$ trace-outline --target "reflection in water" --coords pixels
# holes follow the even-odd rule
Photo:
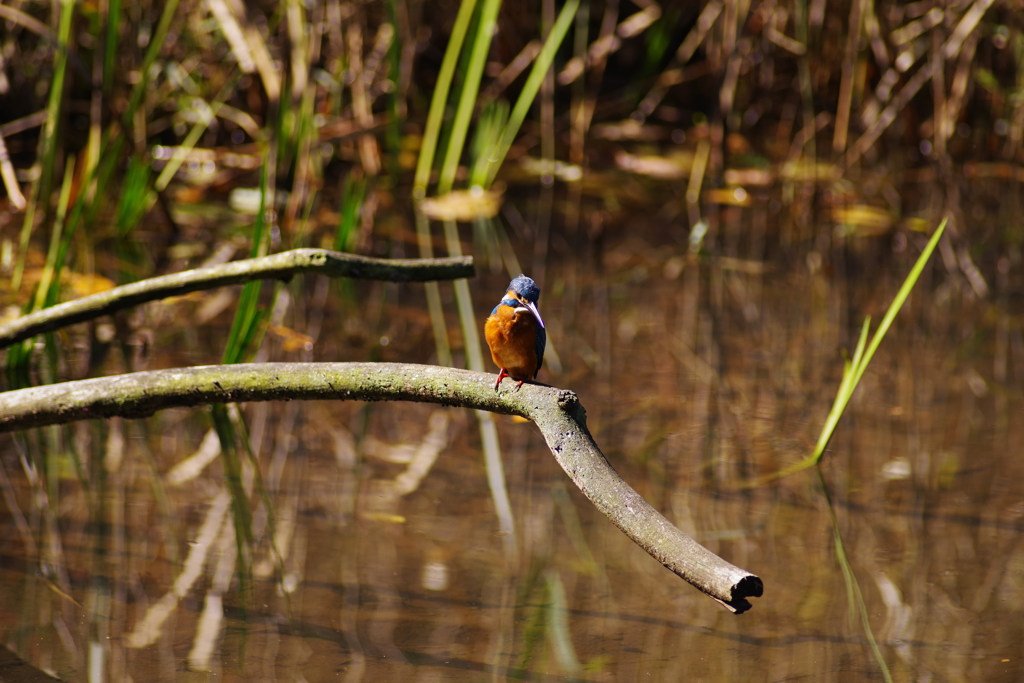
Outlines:
[[[1020,677],[1022,473],[1019,454],[1021,333],[1002,300],[989,323],[971,322],[970,293],[955,283],[922,282],[862,382],[820,468],[752,489],[742,484],[809,454],[840,377],[841,349],[852,346],[862,316],[882,312],[914,257],[913,250],[883,259],[880,243],[854,246],[832,266],[763,258],[763,238],[745,243],[725,220],[718,258],[695,258],[686,240],[638,223],[547,267],[545,318],[563,366],[558,376],[542,371],[540,380],[578,392],[598,443],[627,481],[685,531],[730,561],[760,574],[768,590],[749,613],[734,617],[663,569],[593,510],[566,481],[531,425],[498,419],[516,526],[515,546],[500,537],[474,422],[465,412],[402,404],[297,403],[244,406],[254,459],[244,459],[242,483],[250,493],[255,550],[239,553],[233,511],[205,411],[170,410],[146,420],[103,422],[3,437],[0,621],[5,643],[36,666],[70,680],[177,680],[190,668],[230,679],[383,681],[524,678],[530,680],[881,680],[871,641],[895,680],[1006,680]],[[418,287],[358,283],[374,306],[361,308],[332,297],[312,355],[269,338],[267,358],[429,361],[430,331]],[[220,344],[183,346],[172,329],[154,344],[170,350],[150,363],[167,365],[214,362]],[[480,291],[498,291],[506,277],[483,275]],[[292,293],[326,291],[309,279]],[[305,331],[299,310],[291,326]]]

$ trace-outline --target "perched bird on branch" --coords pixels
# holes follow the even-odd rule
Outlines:
[[[485,322],[485,337],[494,362],[500,370],[495,386],[496,391],[505,376],[518,380],[517,388],[521,387],[524,381],[535,379],[542,364],[546,343],[546,330],[537,306],[541,290],[532,279],[524,275],[520,275],[511,281],[506,292]]]

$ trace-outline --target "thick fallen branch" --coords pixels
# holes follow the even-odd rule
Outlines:
[[[0,326],[0,348],[4,348],[24,339],[69,325],[86,321],[140,304],[173,296],[256,280],[286,280],[299,273],[316,273],[334,277],[342,277],[400,282],[445,280],[473,277],[474,269],[471,257],[427,259],[381,259],[339,253],[327,250],[306,248],[176,273],[144,280],[47,308],[19,318]]]
[[[517,391],[507,382],[500,393],[494,391],[492,375],[436,366],[380,363],[268,363],[171,369],[84,380],[0,393],[0,431],[10,431],[93,418],[144,417],[164,408],[231,402],[303,399],[380,401],[391,400],[426,402],[522,416],[536,423],[557,461],[583,493],[628,536],[669,569],[738,614],[752,607],[746,598],[762,596],[762,580],[716,556],[674,526],[619,477],[594,442],[586,426],[585,411],[572,391],[527,384]]]

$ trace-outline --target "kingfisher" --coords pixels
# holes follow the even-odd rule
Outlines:
[[[541,290],[531,278],[521,274],[512,280],[498,305],[492,311],[485,324],[485,337],[494,362],[501,369],[494,387],[496,391],[505,376],[518,380],[517,390],[525,381],[535,379],[542,365],[546,342],[546,329],[537,305]]]

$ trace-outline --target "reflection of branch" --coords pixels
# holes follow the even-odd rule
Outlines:
[[[733,611],[741,612],[751,608],[746,598],[762,595],[761,579],[721,559],[676,528],[618,476],[594,442],[586,426],[585,411],[572,391],[537,385],[525,385],[519,390],[493,391],[493,376],[445,367],[386,363],[268,363],[171,369],[76,381],[0,393],[0,431],[9,431],[92,418],[144,417],[164,408],[235,402],[302,399],[379,401],[396,400],[434,403],[522,416],[536,423],[557,461],[585,495],[628,536],[669,569]]]
[[[472,258],[408,259],[380,259],[307,248],[166,275],[141,281],[57,305],[19,318],[0,326],[0,349],[32,336],[119,311],[146,302],[208,289],[256,280],[271,279],[286,280],[297,274],[316,273],[330,276],[403,282],[467,278],[475,275]]]

